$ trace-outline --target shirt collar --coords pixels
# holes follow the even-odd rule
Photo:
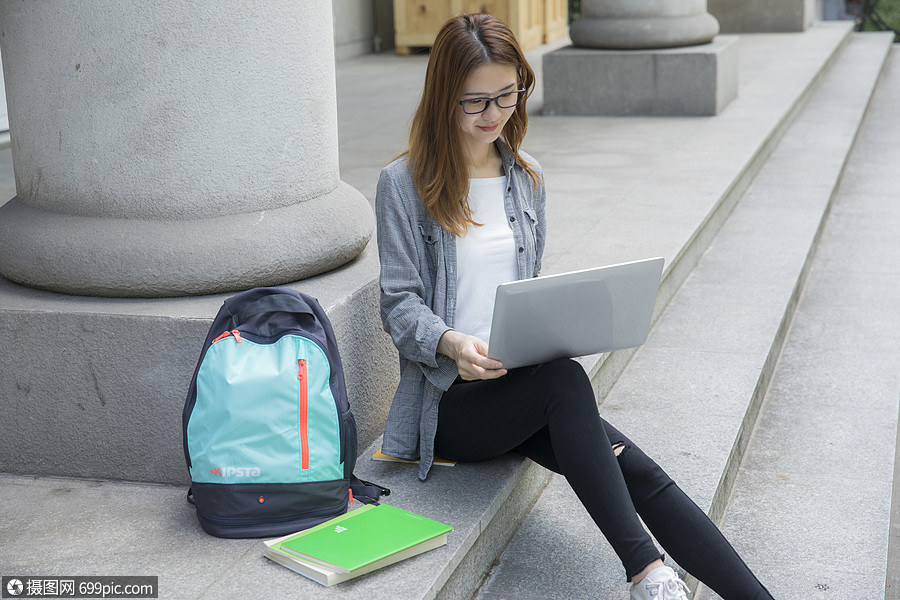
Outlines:
[[[504,171],[508,177],[512,169],[516,163],[515,157],[504,141],[498,138],[495,144],[501,156]]]

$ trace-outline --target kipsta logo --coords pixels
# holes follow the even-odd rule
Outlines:
[[[234,477],[238,478],[243,477],[258,477],[261,475],[261,471],[259,467],[254,466],[250,467],[215,467],[210,469],[211,474],[218,477]]]

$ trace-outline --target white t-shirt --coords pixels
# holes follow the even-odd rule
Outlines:
[[[457,260],[457,298],[454,330],[475,336],[487,343],[489,339],[496,289],[499,284],[515,280],[518,274],[516,261],[514,236],[507,220],[504,202],[506,187],[506,176],[470,179],[468,202],[475,222],[480,223],[480,227],[470,226],[465,236],[459,237],[456,242]]]

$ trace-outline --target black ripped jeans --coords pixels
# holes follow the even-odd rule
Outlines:
[[[458,379],[442,397],[435,446],[436,455],[463,463],[490,459],[515,450],[554,472],[563,474],[622,562],[629,580],[661,555],[638,518],[638,514],[656,538],[677,563],[725,599],[772,598],[709,518],[650,457],[599,416],[592,388],[583,368],[574,361],[564,359],[537,366],[514,369],[501,379],[467,382]],[[624,443],[625,448],[617,458],[613,447]]]

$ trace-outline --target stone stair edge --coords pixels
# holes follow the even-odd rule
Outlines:
[[[739,432],[717,488],[710,511],[710,516],[717,524],[723,518],[739,467],[747,448],[775,367],[782,349],[807,280],[814,256],[830,213],[834,196],[839,186],[848,160],[856,144],[860,125],[865,117],[875,88],[882,73],[891,47],[890,38],[894,37],[890,34],[883,37],[885,41],[880,56],[878,73],[867,89],[865,106],[858,116],[853,138],[846,147],[838,175],[830,192],[828,200],[811,241],[810,248],[805,258],[781,322],[774,337],[773,343],[751,398]],[[842,51],[862,34],[852,35],[842,46]],[[833,60],[828,69],[834,66]]]

